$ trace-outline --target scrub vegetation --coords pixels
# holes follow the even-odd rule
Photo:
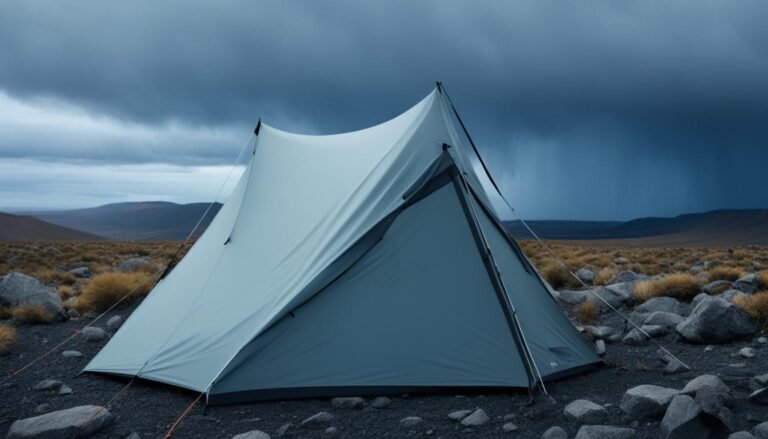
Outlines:
[[[37,304],[24,304],[26,305],[21,305],[11,308],[10,314],[15,321],[26,324],[33,324],[48,323],[52,321],[54,317],[43,305]]]
[[[12,325],[5,323],[0,323],[0,354],[7,352],[12,345],[16,342],[18,337],[15,329]]]
[[[77,299],[74,305],[79,311],[103,311],[115,304],[133,290],[134,291],[130,299],[146,295],[151,289],[154,284],[153,280],[146,280],[151,274],[144,272],[131,272],[127,273],[119,272],[109,272],[100,274],[93,278],[87,285]]]

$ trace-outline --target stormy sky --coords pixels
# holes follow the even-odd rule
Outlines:
[[[93,206],[116,201],[161,200],[188,202],[214,199],[258,118],[284,130],[307,133],[334,133],[365,128],[399,114],[429,93],[438,79],[445,84],[507,198],[528,219],[627,219],[644,216],[665,216],[723,208],[768,208],[768,3],[761,1],[471,1],[361,1],[201,2],[188,1],[62,2],[28,0],[0,2],[0,209],[26,210]]]

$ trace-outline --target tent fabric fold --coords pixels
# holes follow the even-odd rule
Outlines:
[[[288,133],[262,123],[242,177],[214,220],[178,265],[163,279],[102,350],[86,365],[85,371],[138,377],[207,393],[210,404],[268,399],[454,387],[531,387],[536,378],[559,377],[599,362],[591,349],[580,337],[500,224],[483,179],[476,174],[473,155],[458,135],[444,97],[438,88],[402,115],[371,128],[344,134],[313,136]],[[476,239],[479,232],[485,239],[500,273],[502,289],[489,277]],[[502,290],[513,306],[526,346],[514,334],[497,295]],[[480,214],[472,221],[462,206],[469,204]],[[471,191],[464,193],[455,182],[464,180]]]

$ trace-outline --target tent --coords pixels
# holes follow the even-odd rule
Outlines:
[[[501,222],[492,201],[496,195],[478,169],[478,155],[467,145],[468,137],[441,85],[415,106],[390,121],[359,131],[334,135],[313,136],[288,133],[260,123],[248,151],[250,159],[236,187],[209,226],[178,265],[164,277],[84,371],[138,377],[206,393],[208,405],[273,399],[393,393],[452,388],[531,388],[538,383],[586,370],[599,362],[591,347],[581,338]]]

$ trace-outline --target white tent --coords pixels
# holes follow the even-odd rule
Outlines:
[[[181,262],[156,287],[84,371],[139,377],[204,392],[210,404],[278,398],[395,392],[451,387],[531,387],[538,381],[563,376],[595,365],[599,360],[574,329],[500,222],[473,164],[476,158],[457,128],[455,116],[441,86],[399,117],[368,129],[339,135],[311,136],[288,133],[263,124],[251,146],[252,156],[237,186],[210,225]]]

